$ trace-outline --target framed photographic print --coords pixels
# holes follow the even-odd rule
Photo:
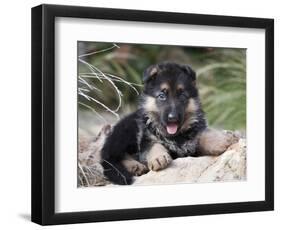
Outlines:
[[[101,8],[49,5],[40,5],[32,9],[32,221],[42,225],[169,217],[273,210],[274,204],[274,55],[274,20],[270,19],[192,14]]]

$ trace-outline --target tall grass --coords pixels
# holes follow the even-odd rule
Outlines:
[[[217,52],[214,52],[206,57],[206,63],[204,66],[197,69],[197,76],[199,84],[200,95],[202,99],[202,104],[210,125],[217,127],[235,130],[245,130],[246,126],[246,55],[245,50],[237,49],[225,49]]]
[[[92,64],[88,61],[83,59],[86,57],[92,56],[106,52],[119,47],[118,45],[114,44],[107,48],[79,55],[78,58],[79,67],[78,72],[78,93],[79,97],[78,102],[79,106],[89,110],[98,118],[105,122],[108,122],[102,114],[104,112],[114,115],[117,120],[120,118],[118,113],[121,107],[122,103],[123,92],[122,87],[127,87],[131,89],[138,95],[140,93],[136,87],[140,87],[143,85],[132,82],[125,80],[124,77],[117,76],[117,75],[105,72],[97,67],[98,66]]]

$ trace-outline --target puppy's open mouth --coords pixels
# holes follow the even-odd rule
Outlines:
[[[178,123],[176,122],[169,122],[168,124],[167,122],[166,129],[167,133],[172,135],[177,133],[178,129]]]

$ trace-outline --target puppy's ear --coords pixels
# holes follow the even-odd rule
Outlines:
[[[158,65],[153,65],[149,67],[144,71],[143,76],[143,82],[146,83],[151,80],[155,79],[155,78],[159,72],[159,68]]]
[[[184,71],[189,75],[194,85],[196,84],[196,74],[194,70],[188,65],[183,65],[181,66]]]

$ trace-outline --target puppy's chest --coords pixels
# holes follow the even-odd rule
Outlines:
[[[163,145],[170,153],[174,158],[180,157],[184,157],[193,155],[196,151],[197,145],[197,140],[195,139],[190,139],[183,137],[178,138],[175,140],[170,139],[163,137],[157,136],[146,130],[144,133],[145,138],[152,144],[155,143],[159,143]]]
[[[197,141],[193,140],[186,140],[183,142],[175,141],[164,138],[163,140],[160,140],[161,144],[165,146],[173,155],[174,153],[176,157],[184,157],[193,155],[195,153],[197,145]]]

